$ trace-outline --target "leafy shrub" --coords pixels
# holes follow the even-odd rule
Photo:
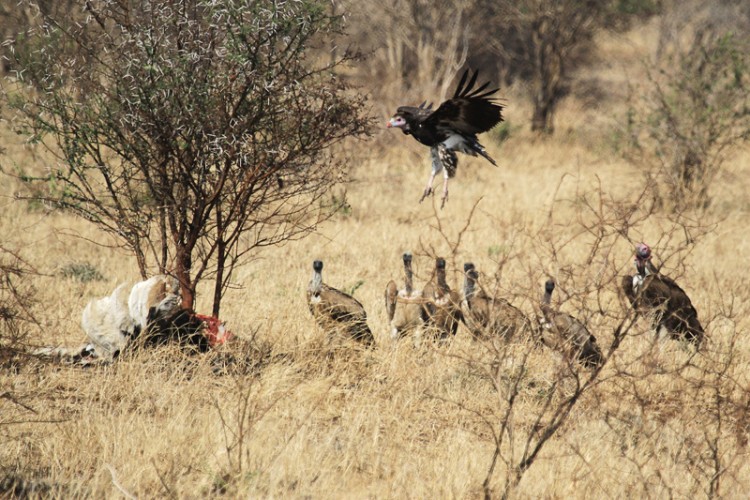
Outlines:
[[[690,49],[675,52],[661,69],[652,67],[649,73],[648,88],[643,99],[639,98],[631,103],[631,140],[637,154],[636,158],[660,185],[659,201],[662,206],[674,210],[689,208],[706,208],[710,205],[709,187],[735,145],[750,137],[750,73],[750,40],[730,32],[719,35],[706,31],[698,31]],[[639,113],[633,111],[640,108],[646,111]]]

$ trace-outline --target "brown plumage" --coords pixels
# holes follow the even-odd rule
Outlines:
[[[403,254],[404,272],[404,288],[400,290],[392,279],[388,284],[385,291],[385,300],[386,310],[391,329],[391,340],[396,340],[410,331],[423,326],[427,318],[424,298],[421,291],[413,289],[412,254],[407,252]]]
[[[551,296],[556,284],[553,280],[548,280],[545,284],[545,290],[540,307],[545,320],[541,332],[541,340],[548,347],[562,352],[571,359],[576,359],[588,368],[596,367],[602,364],[603,360],[602,352],[597,344],[596,339],[579,320],[568,314],[553,309],[551,305]]]
[[[525,315],[517,308],[504,299],[492,297],[485,292],[478,283],[478,273],[473,263],[464,263],[465,274],[464,289],[464,295],[461,306],[465,323],[475,338],[479,339],[491,336],[497,336],[509,341],[513,336],[525,331],[529,331],[531,323]]]
[[[374,344],[374,337],[367,324],[366,313],[361,303],[349,295],[323,283],[322,276],[323,262],[317,259],[313,264],[313,277],[308,286],[307,293],[307,298],[310,310],[319,325],[330,335],[340,332],[368,346]]]
[[[451,335],[456,335],[458,324],[463,318],[460,307],[460,296],[448,286],[446,279],[446,261],[442,258],[436,258],[435,279],[424,287],[423,294],[426,302],[427,324],[436,331],[438,337],[444,339]]]
[[[653,327],[658,331],[665,330],[671,338],[685,340],[692,343],[698,348],[702,342],[705,332],[698,318],[697,312],[686,292],[671,279],[661,274],[651,261],[651,251],[647,244],[641,243],[636,246],[635,261],[636,275],[623,277],[622,290],[638,314],[652,316]]]

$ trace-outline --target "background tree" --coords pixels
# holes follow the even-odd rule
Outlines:
[[[522,1],[502,1],[494,9],[495,23],[499,28],[499,36],[495,37],[492,46],[508,68],[504,72],[506,80],[520,79],[530,84],[530,96],[533,106],[531,130],[550,135],[554,130],[553,120],[556,107],[569,90],[573,70],[584,63],[592,55],[594,34],[600,29],[625,29],[634,17],[653,15],[659,8],[651,1],[595,0],[525,0]]]
[[[455,76],[466,66],[477,68],[493,79],[498,78],[507,85],[517,81],[525,83],[533,106],[531,130],[549,134],[554,130],[553,116],[557,105],[570,89],[575,70],[590,61],[594,49],[593,35],[601,29],[625,30],[634,20],[656,14],[660,9],[658,2],[651,0],[439,0],[435,2],[394,0],[366,4],[345,0],[344,7],[350,11],[349,21],[358,43],[373,51],[372,63],[361,69],[368,79],[376,79],[383,84],[373,91],[377,97],[386,100],[398,94],[401,103],[405,97],[418,101],[435,94],[442,99],[451,88]]]
[[[24,177],[30,184],[44,183],[45,188],[27,194],[86,218],[113,235],[134,252],[142,275],[155,266],[161,272],[171,271],[180,279],[185,307],[193,308],[196,285],[201,279],[214,279],[213,313],[218,316],[222,294],[228,288],[234,267],[256,249],[302,236],[332,213],[319,201],[332,184],[344,180],[345,156],[332,154],[331,147],[352,136],[364,135],[369,121],[363,115],[364,99],[336,77],[333,70],[355,57],[348,52],[316,58],[316,43],[340,34],[339,21],[315,0],[281,3],[263,0],[156,0],[137,4],[123,0],[93,0],[78,3],[88,15],[80,24],[38,9],[42,22],[25,37],[33,42],[16,47],[14,65],[21,91],[7,84],[5,93],[18,115],[17,128],[58,155],[59,162],[42,175]]]
[[[13,53],[13,45],[25,42],[25,34],[28,29],[35,25],[40,18],[38,11],[46,14],[65,15],[69,18],[76,17],[82,17],[82,13],[78,10],[72,8],[76,0],[40,0],[32,4],[28,2],[19,2],[11,0],[1,0],[0,5],[0,42],[5,42],[0,45],[0,74],[6,73],[12,69]]]
[[[750,6],[727,1],[709,5],[688,3],[690,15],[697,20],[693,25],[662,23],[657,58],[649,64],[649,78],[644,87],[635,86],[630,105],[632,152],[637,163],[645,166],[647,173],[661,188],[657,200],[668,209],[707,208],[710,203],[709,187],[733,149],[750,137],[750,98],[747,90],[750,85],[750,39],[744,34],[750,25]]]

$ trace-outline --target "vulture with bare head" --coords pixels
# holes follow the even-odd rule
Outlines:
[[[551,279],[545,282],[545,291],[541,301],[540,306],[544,319],[541,332],[541,340],[548,347],[562,352],[570,358],[576,359],[588,368],[594,368],[600,366],[604,360],[601,350],[597,344],[596,339],[578,319],[566,313],[554,309],[551,304],[551,297],[555,287],[555,282]]]
[[[477,80],[478,70],[469,79],[469,70],[465,70],[452,98],[442,103],[436,110],[432,111],[432,104],[423,103],[419,106],[400,106],[387,124],[387,128],[400,128],[404,134],[411,135],[419,142],[431,148],[431,157],[432,171],[420,202],[433,192],[432,187],[436,175],[443,170],[444,183],[441,207],[445,204],[448,196],[448,179],[455,176],[458,162],[456,151],[473,156],[481,156],[494,165],[497,165],[477,139],[477,134],[488,131],[502,121],[502,112],[503,106],[494,101],[491,96],[497,92],[498,88],[488,89],[489,81],[474,89]]]
[[[306,295],[311,313],[318,323],[330,336],[336,332],[342,332],[347,336],[362,343],[367,346],[373,345],[374,341],[373,335],[367,324],[367,318],[365,310],[361,303],[349,295],[323,283],[322,276],[323,262],[317,259],[313,264],[313,276],[308,286]]]
[[[636,275],[623,277],[622,288],[624,293],[637,313],[652,316],[653,325],[657,332],[665,331],[671,338],[686,340],[699,347],[705,335],[703,328],[698,319],[697,312],[687,294],[675,281],[660,273],[652,261],[652,256],[650,247],[644,243],[639,243],[636,247],[634,263],[637,271]]]
[[[465,323],[476,340],[494,336],[510,340],[516,335],[526,330],[530,332],[531,323],[521,311],[505,299],[491,296],[482,289],[478,282],[479,273],[473,263],[468,262],[464,264],[465,279],[464,284],[464,295],[461,305]]]
[[[427,318],[427,312],[421,290],[415,290],[413,285],[412,254],[406,251],[403,255],[404,273],[404,287],[399,290],[397,284],[392,280],[387,284],[385,295],[386,310],[391,328],[391,338],[395,341],[410,331],[415,330],[424,325]]]
[[[459,322],[463,320],[460,304],[461,299],[458,293],[450,288],[446,279],[446,261],[442,258],[437,258],[436,263],[434,280],[425,286],[423,292],[427,317],[427,325],[433,329],[439,339],[443,340],[456,335]]]

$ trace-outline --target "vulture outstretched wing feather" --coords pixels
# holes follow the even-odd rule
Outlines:
[[[418,106],[400,106],[386,125],[390,128],[400,128],[405,134],[413,136],[416,140],[432,149],[432,171],[421,200],[433,193],[432,186],[437,173],[444,171],[444,181],[442,203],[444,205],[448,195],[448,180],[457,167],[457,160],[454,152],[460,152],[472,156],[481,156],[494,165],[497,165],[477,139],[477,134],[485,132],[491,129],[503,120],[502,114],[503,106],[492,99],[498,88],[490,88],[490,81],[477,86],[478,70],[471,74],[467,69],[463,74],[452,97],[441,104],[436,110],[432,112],[432,104],[427,105],[427,100]],[[452,157],[446,153],[442,157],[453,160],[450,163],[453,168],[448,170],[446,162],[434,160],[438,149],[451,153]]]

